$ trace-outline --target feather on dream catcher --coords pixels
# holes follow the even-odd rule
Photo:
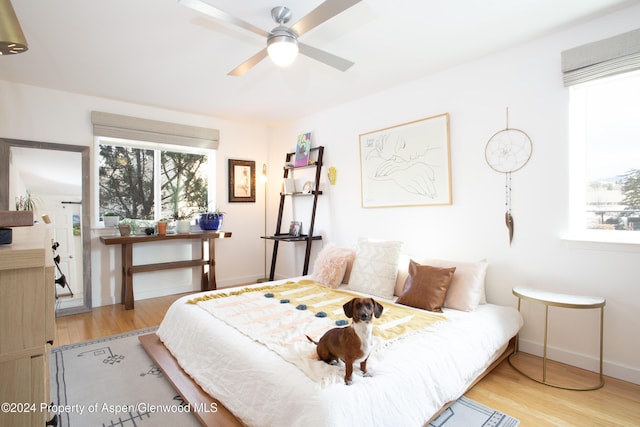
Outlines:
[[[506,114],[506,128],[495,133],[488,141],[485,148],[485,160],[490,167],[497,172],[505,174],[505,223],[509,232],[509,244],[511,245],[513,238],[515,225],[511,207],[512,180],[511,176],[513,172],[518,171],[526,165],[531,157],[532,151],[532,142],[528,135],[523,131],[519,129],[509,127],[509,111],[507,107]]]

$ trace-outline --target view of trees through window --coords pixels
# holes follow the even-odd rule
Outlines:
[[[125,218],[149,220],[170,219],[189,219],[197,213],[206,211],[208,203],[207,155],[102,144],[99,147],[99,204],[101,213],[114,212]],[[161,206],[157,214],[156,206]]]
[[[572,107],[580,119],[573,125],[580,128],[571,130],[584,134],[586,153],[586,229],[621,230],[640,230],[640,72],[637,71],[595,81],[574,87],[571,97]]]

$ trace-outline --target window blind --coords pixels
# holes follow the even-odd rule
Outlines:
[[[94,136],[100,136],[177,145],[209,149],[217,149],[219,142],[219,130],[140,118],[95,111],[91,111]]]
[[[569,86],[597,79],[640,69],[640,28],[619,35],[566,50],[561,53],[564,85]]]

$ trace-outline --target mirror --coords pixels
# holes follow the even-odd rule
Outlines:
[[[29,191],[35,200],[35,220],[43,221],[42,215],[47,215],[47,220],[51,222],[52,235],[58,243],[55,254],[60,256],[56,265],[56,292],[58,296],[56,303],[56,316],[72,314],[91,310],[90,192],[89,173],[89,147],[72,145],[8,139],[0,139],[0,210],[15,209],[15,198],[24,194],[13,194]],[[20,188],[11,185],[11,177],[16,181],[20,179]]]

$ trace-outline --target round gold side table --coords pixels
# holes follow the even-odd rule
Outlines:
[[[526,300],[545,305],[545,317],[544,336],[542,380],[535,378],[524,372],[515,365],[512,359],[518,352],[519,348],[519,340],[517,336],[516,340],[515,351],[509,357],[509,363],[514,369],[523,375],[533,380],[546,385],[569,390],[577,390],[582,391],[599,389],[604,385],[603,366],[603,330],[605,298],[599,297],[594,297],[570,295],[538,290],[524,287],[515,287],[511,290],[518,299],[518,309],[520,312],[521,300]],[[546,377],[547,359],[548,321],[549,306],[564,308],[581,309],[593,309],[600,308],[600,343],[599,366],[599,383],[590,387],[572,387],[548,382]]]

